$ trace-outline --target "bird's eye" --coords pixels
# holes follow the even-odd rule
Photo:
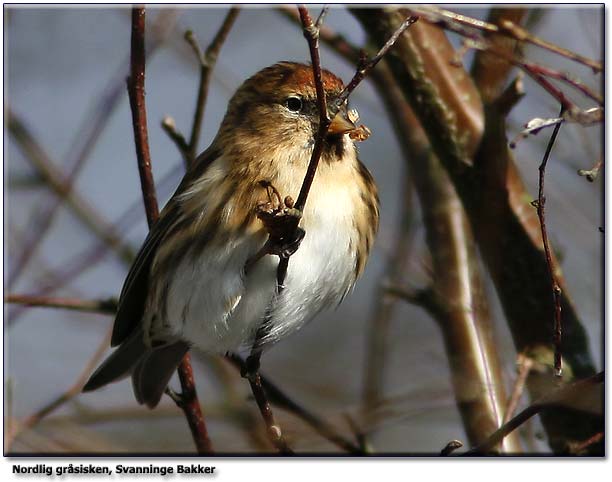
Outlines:
[[[303,104],[301,99],[302,98],[293,96],[294,97],[289,97],[285,102],[286,108],[293,112],[299,112],[302,108]]]

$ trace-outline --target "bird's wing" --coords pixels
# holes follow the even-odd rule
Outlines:
[[[121,292],[111,340],[111,346],[116,346],[124,342],[140,323],[143,315],[149,288],[149,278],[150,268],[160,243],[172,229],[175,224],[177,205],[172,200],[185,189],[196,178],[202,175],[209,166],[218,156],[218,151],[211,147],[196,159],[194,166],[185,176],[168,204],[162,212],[159,219],[152,227],[129,272]]]

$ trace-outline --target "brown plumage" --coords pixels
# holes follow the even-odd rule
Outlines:
[[[259,72],[244,82],[230,101],[226,115],[214,140],[186,175],[150,232],[127,278],[122,291],[111,344],[119,347],[91,378],[84,390],[92,390],[131,373],[137,400],[152,407],[157,404],[174,369],[189,346],[220,353],[251,344],[256,330],[267,320],[264,348],[297,329],[323,309],[340,303],[364,269],[378,226],[378,196],[373,178],[357,157],[355,145],[347,133],[356,128],[348,119],[345,105],[326,139],[321,160],[300,223],[306,234],[299,249],[291,258],[282,295],[276,295],[277,256],[265,256],[245,273],[245,265],[266,242],[268,234],[257,214],[257,207],[269,200],[268,191],[259,181],[268,181],[284,196],[297,197],[312,151],[318,124],[316,95],[311,66],[283,61]],[[322,78],[330,103],[344,88],[341,80],[326,70]]]

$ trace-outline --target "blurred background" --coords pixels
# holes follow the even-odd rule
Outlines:
[[[5,294],[30,294],[91,300],[117,297],[127,272],[129,252],[137,250],[147,232],[136,161],[130,112],[125,85],[129,62],[130,16],[129,8],[5,8],[4,102],[38,145],[24,151],[17,136],[4,131],[4,218]],[[382,209],[380,232],[368,268],[355,290],[336,311],[326,313],[264,355],[261,370],[295,399],[350,436],[352,419],[378,453],[437,453],[452,439],[465,440],[465,434],[455,402],[441,332],[423,309],[398,301],[390,321],[381,416],[369,426],[359,415],[363,389],[368,324],[377,311],[375,301],[398,235],[406,165],[381,101],[367,80],[351,95],[351,103],[374,134],[359,146],[360,156],[379,184]],[[575,173],[579,169],[589,169],[602,154],[601,126],[587,128],[567,124],[557,142],[547,172],[547,227],[579,316],[588,333],[591,352],[598,369],[602,369],[602,205],[603,178],[590,183]],[[113,321],[111,315],[4,304],[5,426],[12,429],[73,385],[103,342]],[[183,416],[167,396],[154,412],[137,405],[127,380],[94,392],[75,397],[11,440],[10,452],[193,452],[193,443]],[[190,28],[205,49],[228,11],[221,7],[183,9],[147,8],[148,41],[146,88],[150,146],[160,206],[169,198],[182,176],[183,163],[177,149],[159,125],[168,114],[186,136],[190,131],[198,84],[198,64],[182,35]],[[308,48],[298,27],[271,8],[244,7],[224,44],[212,77],[199,149],[203,150],[215,135],[230,97],[243,80],[260,69],[281,60],[309,61]],[[198,391],[217,452],[252,452],[266,450],[261,422],[245,381],[227,363],[193,354]],[[530,32],[594,59],[602,59],[603,8],[567,7],[536,10],[529,15]],[[507,136],[512,140],[526,122],[535,117],[556,117],[559,105],[537,85],[525,79],[526,98],[511,112]],[[417,199],[411,209],[412,240],[405,280],[417,287],[426,284],[431,269]],[[516,354],[491,282],[485,280],[495,319],[495,339],[508,392],[516,375]],[[290,414],[278,408],[275,413],[293,449],[303,452],[336,451],[335,447]],[[513,153],[532,197],[537,195],[538,168],[549,136],[545,133],[521,141]],[[601,79],[586,68],[528,45],[525,57],[571,73],[599,92]],[[357,46],[365,45],[365,34],[356,19],[343,9],[332,8],[325,23]],[[323,45],[322,64],[347,81],[355,68]],[[549,451],[536,419],[522,428],[527,451]],[[74,179],[72,198],[59,201],[44,172],[59,179]],[[451,7],[481,20],[487,17],[488,9]],[[456,47],[462,42],[450,36]]]

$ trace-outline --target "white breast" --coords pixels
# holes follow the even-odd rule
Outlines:
[[[274,305],[272,313],[272,325],[265,341],[273,342],[299,328],[324,308],[335,306],[341,301],[354,282],[355,264],[355,255],[351,245],[351,235],[354,231],[350,187],[335,184],[338,188],[331,190],[319,184],[310,195],[302,224],[307,233],[298,251],[290,258],[284,289]]]
[[[168,298],[168,318],[173,334],[189,341],[203,351],[223,353],[250,342],[266,316],[270,314],[270,325],[264,343],[271,343],[298,329],[324,308],[337,305],[354,283],[355,269],[355,255],[350,236],[354,232],[353,213],[355,206],[355,186],[336,182],[328,183],[328,176],[317,173],[301,223],[306,233],[299,249],[290,259],[284,291],[276,298],[276,273],[279,259],[275,256],[265,256],[244,276],[243,268],[246,262],[262,245],[261,240],[247,239],[235,240],[222,247],[206,247],[196,262],[186,257],[177,269]],[[293,192],[295,187],[285,191]]]

